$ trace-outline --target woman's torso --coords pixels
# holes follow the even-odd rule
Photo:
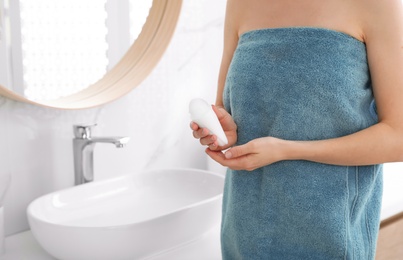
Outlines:
[[[239,1],[238,32],[240,39],[227,74],[224,92],[224,104],[238,125],[238,145],[259,137],[270,136],[292,140],[318,140],[339,137],[359,131],[377,122],[365,45],[361,36],[357,17],[347,3],[305,1],[292,3],[276,1]],[[223,206],[222,239],[223,259],[277,259],[373,259],[379,220],[380,199],[382,192],[382,171],[380,165],[362,166],[336,166],[304,161],[282,161],[250,172],[229,170],[226,177]]]

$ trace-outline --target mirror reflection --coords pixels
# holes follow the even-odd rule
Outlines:
[[[97,81],[119,61],[139,34],[145,22],[152,4],[152,0],[121,0],[117,1],[109,0],[17,0],[0,0],[1,5],[0,58],[0,84],[21,95],[33,100],[50,100],[76,93],[86,88]]]

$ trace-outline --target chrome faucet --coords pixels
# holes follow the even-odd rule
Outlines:
[[[73,140],[74,164],[75,178],[75,185],[83,184],[89,182],[93,181],[94,177],[93,164],[93,150],[96,143],[109,143],[113,144],[118,148],[122,148],[127,144],[130,139],[129,137],[92,137],[91,134],[93,129],[96,125],[74,125],[73,128],[75,137]]]

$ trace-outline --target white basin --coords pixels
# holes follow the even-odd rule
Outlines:
[[[26,210],[31,230],[39,244],[50,254],[60,260],[97,260],[144,259],[171,249],[198,238],[220,223],[222,196],[224,179],[222,175],[206,171],[193,169],[166,169],[155,170],[77,186],[45,195],[33,201]]]

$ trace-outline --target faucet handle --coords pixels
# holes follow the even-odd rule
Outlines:
[[[91,134],[93,129],[97,124],[85,125],[81,125],[82,124],[78,125],[73,125],[74,134],[76,138],[85,139],[89,139],[91,138]]]

